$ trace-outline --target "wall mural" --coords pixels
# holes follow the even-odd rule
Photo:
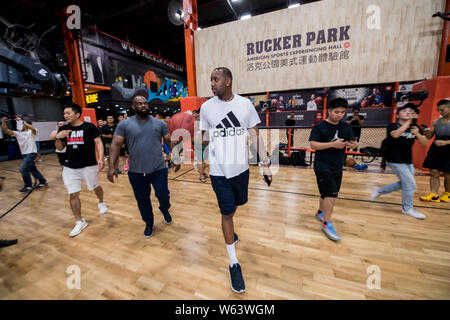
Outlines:
[[[124,44],[117,40],[100,33],[93,32],[92,30],[83,30],[83,46],[84,50],[83,55],[85,62],[84,68],[87,76],[87,82],[111,86],[111,96],[113,101],[118,103],[123,102],[129,103],[133,96],[138,92],[147,97],[149,103],[162,104],[175,104],[179,105],[180,97],[188,97],[186,79],[184,71],[179,67],[168,61],[144,52],[144,55],[137,54],[137,49],[129,50],[125,50]],[[130,49],[131,44],[128,44],[128,49]]]
[[[175,79],[170,79],[166,77],[165,79],[166,81],[159,87],[157,92],[152,92],[149,85],[147,85],[148,95],[148,102],[150,102],[154,99],[158,99],[164,102],[173,101],[179,101],[181,97],[187,97],[188,95],[187,91],[187,87],[185,87],[183,83]]]

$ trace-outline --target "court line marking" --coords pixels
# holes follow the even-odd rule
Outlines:
[[[320,198],[320,195],[316,194],[303,193],[299,192],[288,191],[269,189],[260,188],[252,187],[247,188],[250,190],[266,191],[270,192],[283,193],[293,194],[296,195],[309,196],[317,198]],[[373,201],[361,199],[342,197],[338,197],[338,199],[343,200],[369,203],[380,204],[390,205],[401,206],[401,203],[386,202],[380,201]],[[431,209],[445,211],[450,211],[450,208],[438,208],[418,205],[414,207],[418,208]],[[181,182],[185,182],[211,185],[212,184],[208,182],[206,183],[201,182],[186,180],[175,180],[173,181]]]

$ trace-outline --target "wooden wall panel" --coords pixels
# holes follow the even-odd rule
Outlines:
[[[211,96],[209,77],[212,70],[218,66],[226,66],[232,70],[234,78],[234,91],[242,94],[260,92],[387,82],[415,80],[436,77],[443,23],[441,19],[431,17],[433,13],[444,10],[445,0],[348,0],[344,1],[332,0],[324,0],[295,8],[281,10],[253,17],[248,20],[232,22],[200,30],[195,33],[196,64],[198,96]],[[287,58],[289,64],[294,56],[301,60],[301,55],[290,55],[286,57],[270,57],[275,53],[285,53],[290,54],[297,50],[310,49],[326,46],[327,50],[318,52],[323,53],[349,51],[349,59],[294,65],[252,71],[248,71],[248,57],[260,57],[269,54],[269,58],[252,62],[269,62]],[[291,36],[301,34],[301,47],[261,54],[247,55],[247,43],[287,36]],[[315,32],[317,36],[319,30],[325,30],[326,37],[328,28],[337,28],[349,25],[349,40],[323,44],[306,46],[306,37],[308,32]],[[380,29],[369,29],[367,22],[374,13],[367,13],[367,8],[373,4],[380,9]],[[332,50],[327,47],[331,44],[342,45],[342,49]],[[345,41],[351,45],[348,49],[343,48]]]

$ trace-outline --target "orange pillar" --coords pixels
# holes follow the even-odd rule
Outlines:
[[[64,42],[68,66],[69,66],[69,79],[71,87],[73,102],[79,105],[83,108],[87,107],[84,88],[84,80],[82,74],[81,64],[79,50],[78,39],[75,32],[81,32],[81,30],[76,30],[72,31],[68,29],[64,20],[62,24]],[[64,16],[67,18],[68,16],[65,8],[63,11]]]
[[[196,80],[195,59],[194,34],[194,30],[197,30],[198,25],[197,22],[197,0],[183,0],[183,10],[189,17],[184,29],[185,41],[186,65],[187,72],[188,94],[190,96],[196,96],[197,94]]]
[[[447,46],[450,46],[450,26],[450,21],[444,20],[442,35],[440,54],[439,60],[438,71],[437,75],[440,76],[449,76],[450,74],[450,62],[446,62],[445,59],[446,58]],[[450,10],[450,0],[446,0],[446,5],[445,12],[449,12]],[[441,19],[439,18],[433,18],[436,19]],[[448,50],[450,50],[450,47],[449,48]]]

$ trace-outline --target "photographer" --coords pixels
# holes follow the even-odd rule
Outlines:
[[[390,193],[398,190],[402,190],[402,213],[418,219],[424,219],[427,217],[416,210],[413,206],[413,199],[414,193],[417,187],[414,177],[414,167],[412,163],[412,148],[416,138],[423,146],[427,145],[428,141],[419,127],[413,124],[413,112],[418,113],[417,107],[412,103],[408,103],[398,108],[397,113],[398,121],[388,126],[387,130],[388,138],[387,143],[386,160],[388,165],[400,180],[380,188],[374,187],[371,197],[372,201],[381,195]]]
[[[450,190],[450,98],[440,100],[437,104],[437,109],[441,116],[439,119],[433,121],[431,129],[427,128],[424,129],[425,135],[429,140],[435,135],[435,140],[428,151],[427,156],[423,164],[423,167],[430,169],[430,193],[426,196],[420,197],[421,201],[442,202],[449,202]],[[439,198],[440,173],[444,172],[444,182],[445,192]]]
[[[364,123],[365,119],[365,117],[361,115],[359,115],[359,111],[360,111],[359,107],[354,107],[352,111],[353,111],[353,116],[351,116],[347,118],[347,122],[352,128],[353,133],[356,141],[358,142],[360,141],[361,131],[361,127]],[[353,150],[356,151],[358,150]]]
[[[32,189],[32,182],[30,172],[39,182],[38,187],[43,187],[48,185],[45,179],[36,167],[35,162],[37,155],[37,148],[35,143],[37,131],[32,125],[24,121],[18,116],[15,117],[17,131],[8,130],[6,123],[8,119],[7,117],[3,117],[2,122],[2,130],[12,136],[16,137],[23,159],[20,169],[24,183],[24,187],[18,191],[22,192],[26,192]]]
[[[295,116],[294,112],[291,112],[284,124],[284,126],[289,127],[295,126],[296,122],[295,120]],[[291,129],[291,134],[290,139],[289,138],[289,129],[290,128],[286,129],[286,137],[288,142],[287,142],[289,145],[289,140],[290,140],[290,144],[292,148],[293,147],[294,139],[294,128]]]

